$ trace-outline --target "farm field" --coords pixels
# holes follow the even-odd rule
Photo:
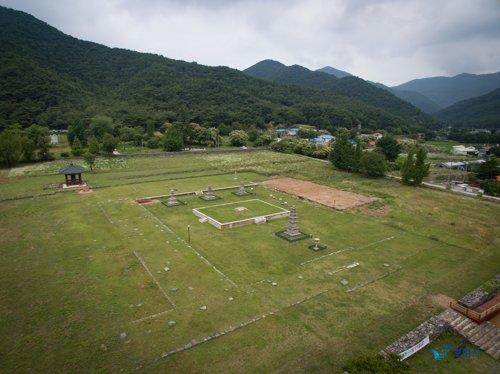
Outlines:
[[[499,207],[493,203],[425,189],[407,187],[388,179],[375,180],[333,170],[328,163],[297,156],[262,151],[245,153],[133,158],[102,162],[95,172],[83,176],[95,188],[91,194],[61,193],[43,187],[63,181],[55,172],[62,161],[0,171],[0,321],[2,368],[11,371],[129,371],[137,369],[152,371],[305,371],[340,372],[344,360],[365,353],[375,353],[441,309],[429,297],[438,293],[457,298],[496,275],[500,262]],[[341,212],[258,186],[250,196],[238,197],[229,190],[216,192],[219,199],[206,202],[195,196],[181,196],[184,205],[168,207],[160,203],[139,205],[134,199],[176,191],[198,191],[210,185],[217,187],[238,186],[240,182],[260,182],[275,177],[292,177],[378,198],[371,204]],[[312,240],[289,243],[274,234],[286,226],[287,218],[222,230],[200,222],[191,209],[233,203],[237,204],[254,198],[281,207],[296,206],[302,231],[320,239],[328,248],[315,252],[308,248]],[[430,365],[417,357],[409,362],[415,372]],[[215,208],[215,213],[231,220],[234,210],[223,212]],[[481,368],[493,369],[493,360],[481,360]]]

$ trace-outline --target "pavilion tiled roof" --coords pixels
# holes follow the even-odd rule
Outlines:
[[[66,174],[64,175],[73,174],[79,174],[85,172],[85,168],[81,167],[82,166],[75,165],[72,163],[69,164],[69,165],[60,169],[59,172],[61,174]]]

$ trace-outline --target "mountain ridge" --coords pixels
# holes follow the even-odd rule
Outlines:
[[[388,111],[395,115],[405,118],[410,118],[418,120],[429,120],[428,116],[407,102],[398,98],[388,91],[381,89],[362,79],[354,76],[348,76],[340,79],[330,74],[318,71],[313,71],[299,65],[295,65],[287,66],[279,62],[272,60],[263,60],[242,71],[253,77],[269,80],[277,83],[289,85],[295,85],[303,87],[323,90],[357,99],[369,104]]]
[[[445,108],[457,102],[471,98],[481,96],[500,87],[500,72],[485,74],[477,74],[463,73],[450,77],[441,76],[415,79],[393,87],[395,89],[408,90],[418,92],[432,100],[443,108]]]
[[[477,128],[496,129],[500,128],[500,88],[498,88],[484,95],[460,101],[436,113],[437,117],[447,122],[460,125],[467,128]]]
[[[143,126],[149,118],[158,126],[167,121],[196,122],[206,126],[217,126],[226,132],[232,129],[252,126],[261,127],[270,121],[285,123],[307,123],[332,130],[340,126],[351,128],[360,124],[369,128],[391,129],[403,127],[421,130],[429,126],[436,126],[435,120],[427,118],[419,119],[403,118],[356,99],[321,90],[292,86],[286,86],[251,77],[237,70],[226,67],[212,67],[171,59],[155,54],[141,53],[124,49],[112,48],[92,42],[77,39],[64,33],[26,13],[0,6],[0,78],[3,88],[0,92],[0,128],[17,123],[26,126],[35,123],[56,128],[64,128],[78,119],[87,122],[93,115],[105,113],[124,125]]]

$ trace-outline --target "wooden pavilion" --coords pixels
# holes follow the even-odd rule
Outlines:
[[[59,173],[65,175],[65,184],[67,187],[72,186],[79,186],[84,184],[83,180],[82,179],[82,173],[86,171],[83,167],[76,165],[75,165],[71,162],[69,165],[59,170]]]

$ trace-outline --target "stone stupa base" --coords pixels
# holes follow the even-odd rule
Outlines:
[[[321,244],[315,245],[317,244],[313,244],[309,246],[308,247],[308,248],[314,251],[320,251],[325,249],[328,247],[325,245]]]
[[[293,242],[309,238],[311,238],[311,235],[300,232],[300,231],[291,235],[286,231],[288,230],[281,230],[283,231],[276,232],[275,235],[290,242]]]

